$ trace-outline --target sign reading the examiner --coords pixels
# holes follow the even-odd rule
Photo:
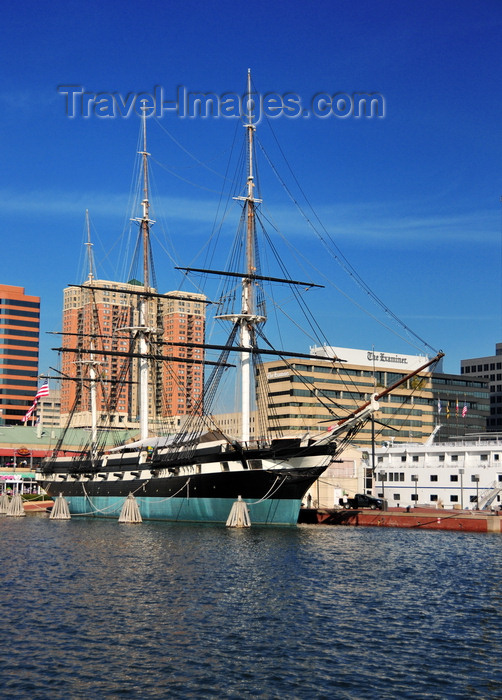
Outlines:
[[[408,356],[393,355],[389,355],[382,352],[376,353],[372,351],[367,351],[367,357],[368,361],[373,362],[395,363],[407,365],[408,363]]]
[[[372,368],[398,370],[400,369],[406,372],[415,370],[422,366],[427,359],[421,355],[408,355],[372,350],[368,350],[327,346],[310,348],[311,355],[319,357],[330,358],[338,357],[344,362],[339,366],[345,366],[349,365]],[[437,371],[441,371],[438,367]]]

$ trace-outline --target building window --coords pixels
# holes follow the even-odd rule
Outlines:
[[[450,502],[455,503],[459,502],[458,501],[458,496],[456,495],[450,495]]]
[[[394,501],[399,501],[401,500],[400,496],[401,495],[396,493],[392,495],[394,496],[393,497]]]
[[[458,482],[458,475],[454,474],[453,474],[451,475],[450,476],[450,481],[453,482]]]
[[[452,462],[457,462],[458,460],[458,455],[452,455],[451,458]]]
[[[417,462],[419,461],[419,457],[416,455],[414,456],[413,456],[412,460],[413,462]]]
[[[430,476],[430,481],[433,482],[437,482],[438,480],[438,475],[432,474]]]
[[[438,498],[437,494],[431,494],[430,499],[431,502],[435,502],[439,499]]]
[[[411,494],[411,500],[414,501],[418,501],[418,494]]]

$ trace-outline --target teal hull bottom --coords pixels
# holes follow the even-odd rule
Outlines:
[[[157,520],[177,522],[216,523],[226,523],[235,499],[199,498],[160,498],[150,497],[146,498],[136,497],[142,520]],[[274,525],[296,525],[302,500],[292,499],[268,499],[261,502],[247,501],[251,524]],[[125,501],[125,497],[105,496],[84,497],[80,496],[66,496],[71,514],[93,517],[118,519]]]

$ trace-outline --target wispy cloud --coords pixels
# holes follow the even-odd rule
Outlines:
[[[320,232],[326,229],[336,242],[354,239],[379,242],[387,240],[405,243],[415,241],[425,243],[438,240],[465,241],[475,236],[478,242],[495,243],[500,242],[500,223],[498,210],[474,210],[436,214],[428,212],[412,215],[403,212],[403,206],[392,204],[355,203],[325,205],[318,208],[315,213],[306,209],[302,213],[284,205],[272,206],[263,210],[264,219],[289,236],[304,236],[314,229]],[[138,214],[133,209],[133,203],[127,193],[77,192],[38,189],[33,191],[15,192],[4,188],[0,193],[0,205],[4,211],[23,211],[24,216],[31,215],[39,217],[64,218],[71,216],[82,217],[86,209],[90,210],[93,219],[101,218],[119,220]],[[213,199],[201,197],[172,197],[162,196],[155,199],[154,214],[171,222],[202,225],[211,227],[214,222],[217,203]]]
[[[428,315],[405,315],[406,320],[428,320],[454,322],[456,321],[463,322],[467,321],[472,322],[486,322],[484,321],[492,322],[496,321],[500,322],[501,314],[495,314],[489,315],[479,315],[475,314],[457,315],[453,314],[435,315],[432,314]]]
[[[475,234],[477,241],[500,242],[500,227],[499,212],[495,210],[474,210],[436,214],[429,212],[412,215],[403,212],[403,207],[390,203],[376,206],[372,203],[355,203],[351,205],[330,205],[317,208],[316,213],[326,230],[337,240],[353,239],[354,234],[360,239],[379,241],[390,240],[403,242],[417,240],[424,243],[437,240],[471,240]],[[274,220],[281,220],[281,229],[293,233],[299,233],[300,228],[305,230],[306,220],[303,216],[293,218],[285,209],[273,209]],[[317,230],[322,228],[312,212],[306,210],[305,214]]]
[[[57,103],[60,98],[55,88],[53,92],[42,89],[38,90],[31,88],[22,89],[5,91],[0,91],[0,107],[3,113],[15,116],[17,120],[22,119],[24,120],[33,118],[34,116],[39,117],[41,108],[47,107],[51,107]]]
[[[0,193],[0,205],[3,209],[23,211],[24,215],[48,216],[62,218],[73,215],[82,216],[87,208],[94,216],[119,219],[135,212],[127,212],[132,205],[127,194],[114,194],[99,192],[74,192],[51,190],[34,190],[30,192],[14,192],[4,189]],[[155,210],[164,213],[170,219],[184,220],[188,222],[210,222],[214,217],[207,201],[194,199],[161,197],[156,200]]]

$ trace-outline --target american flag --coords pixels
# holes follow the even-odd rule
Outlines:
[[[25,415],[22,419],[22,422],[27,422],[32,415],[37,405],[37,402],[36,399]]]
[[[35,401],[42,397],[47,396],[49,396],[49,385],[47,380],[38,390],[35,397]]]
[[[467,409],[468,410],[466,405],[465,402],[462,410],[462,416],[464,419],[467,413]]]
[[[22,419],[22,422],[26,423],[30,418],[34,412],[37,406],[38,400],[43,397],[49,396],[49,386],[47,380],[38,390],[36,394],[32,405]]]

